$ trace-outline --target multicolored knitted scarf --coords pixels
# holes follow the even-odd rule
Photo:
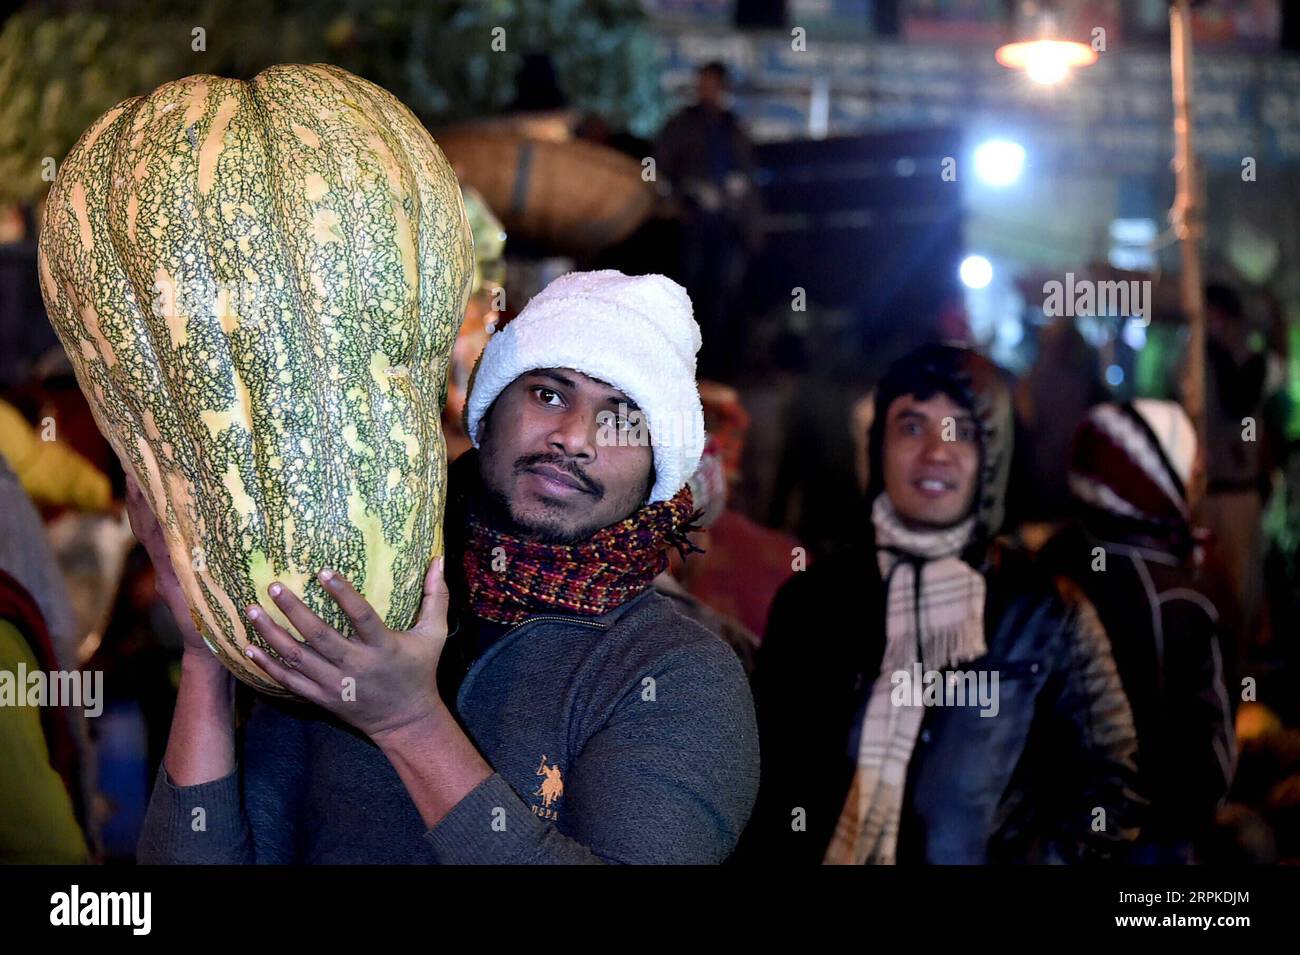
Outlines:
[[[552,612],[598,615],[614,609],[648,588],[668,564],[667,547],[676,547],[682,554],[697,550],[686,537],[697,517],[689,487],[683,487],[672,499],[643,506],[625,520],[602,529],[581,543],[569,545],[534,542],[496,529],[485,520],[477,508],[471,508],[465,516],[466,539],[462,562],[471,610],[479,618],[500,623],[516,623],[533,614]]]

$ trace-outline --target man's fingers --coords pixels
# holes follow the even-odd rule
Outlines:
[[[129,521],[132,531],[152,554],[154,540],[161,538],[161,528],[137,483],[128,474],[125,495]]]
[[[347,641],[304,604],[299,597],[278,581],[267,587],[270,596],[307,645],[330,661],[338,662],[347,650]]]
[[[445,635],[447,614],[449,603],[449,594],[445,576],[445,556],[440,555],[433,560],[425,577],[423,597],[419,615],[415,629],[425,630],[437,627]]]
[[[264,609],[254,606],[248,608],[247,615],[257,631],[267,643],[280,657],[280,665],[287,669],[300,674],[313,682],[323,682],[334,668],[319,654],[293,637],[290,633],[274,621]],[[261,661],[250,657],[261,665]]]
[[[346,578],[334,571],[326,569],[320,572],[319,577],[322,585],[351,621],[355,632],[362,642],[374,644],[382,643],[388,636],[388,631],[383,621],[369,604],[355,589]]]
[[[144,547],[159,576],[160,583],[172,583],[176,579],[163,529],[158,519],[154,514],[138,485],[128,477],[126,493],[126,507],[132,532]]]
[[[323,694],[320,686],[300,671],[285,666],[271,657],[265,650],[250,644],[245,651],[245,656],[252,661],[269,676],[281,685],[305,700],[322,705]]]
[[[161,525],[151,510],[147,501],[135,480],[128,473],[126,487],[126,507],[132,532],[144,547],[156,572],[155,590],[165,601],[179,625],[183,628],[192,627],[190,615],[173,566]]]

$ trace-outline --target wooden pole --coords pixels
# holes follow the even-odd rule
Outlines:
[[[1203,228],[1199,179],[1194,149],[1191,14],[1191,0],[1174,0],[1170,8],[1171,48],[1171,65],[1174,111],[1176,196],[1171,215],[1172,225],[1180,242],[1182,263],[1181,300],[1189,330],[1188,350],[1183,383],[1183,404],[1196,429],[1200,446],[1205,448],[1205,325],[1204,286],[1200,250]]]

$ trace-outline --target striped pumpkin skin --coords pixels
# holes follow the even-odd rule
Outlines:
[[[255,602],[287,626],[265,589],[280,579],[336,630],[351,634],[344,616],[314,578],[326,566],[347,575],[394,630],[414,622],[429,561],[441,552],[446,463],[440,420],[450,350],[465,309],[473,268],[473,244],[456,177],[435,143],[411,112],[381,88],[333,66],[271,67],[248,82],[203,75],[178,80],[115,107],[94,123],[64,160],[49,193],[39,244],[39,276],[46,307],[101,429],[157,514],[193,617],[212,651],[242,680],[269,693],[289,695],[242,654],[250,639],[264,646],[242,609]]]

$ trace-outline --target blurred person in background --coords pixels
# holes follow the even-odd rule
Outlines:
[[[67,507],[79,510],[101,511],[108,508],[112,500],[111,485],[108,477],[76,451],[60,440],[45,438],[40,431],[32,426],[15,406],[0,398],[0,451],[26,491],[38,505],[53,507]]]
[[[758,643],[757,635],[731,615],[723,612],[687,589],[682,580],[694,579],[694,565],[713,549],[711,528],[726,509],[727,489],[722,453],[715,435],[709,433],[700,463],[688,483],[698,515],[688,530],[686,544],[679,550],[669,550],[669,566],[654,578],[656,592],[674,601],[677,612],[696,621],[723,639],[736,653],[747,676],[752,673],[754,658]]]
[[[730,506],[732,490],[740,485],[745,447],[751,421],[735,388],[707,379],[699,383],[707,433],[720,465],[717,514],[708,515],[709,525],[699,544],[703,551],[685,564],[683,581],[688,591],[720,614],[737,620],[748,632],[762,634],[775,594],[790,576],[795,565],[806,566],[808,561],[794,536],[762,526]]]
[[[1262,703],[1246,701],[1240,704],[1236,713],[1235,728],[1239,749],[1239,760],[1228,801],[1216,814],[1213,829],[1198,847],[1198,860],[1207,865],[1262,865],[1300,861],[1300,830],[1296,825],[1294,793],[1300,788],[1300,729],[1289,728],[1275,709]],[[1280,705],[1291,705],[1291,699],[1276,699]]]
[[[1027,557],[998,541],[1012,446],[1011,394],[1001,370],[969,348],[929,344],[895,361],[878,386],[869,446],[871,530],[855,551],[828,557],[792,577],[776,596],[753,680],[761,749],[761,794],[741,849],[742,859],[816,864],[1063,862],[1121,859],[1135,836],[1143,798],[1137,792],[1133,719],[1096,613],[1073,585],[1037,573]],[[983,707],[964,695],[965,704],[932,706],[894,699],[900,678],[919,671],[942,676],[941,689],[960,671],[992,683],[995,706]]]
[[[696,102],[671,117],[660,132],[654,151],[658,179],[670,189],[682,227],[680,280],[689,292],[703,336],[699,364],[701,376],[729,379],[736,373],[742,352],[741,291],[749,256],[758,250],[761,241],[758,195],[754,185],[755,162],[752,144],[735,114],[724,102],[730,87],[727,65],[714,61],[699,67],[696,78]]]
[[[83,827],[92,830],[90,768],[83,710],[77,707],[0,705],[0,863],[77,863],[87,861],[88,852]],[[19,680],[19,673],[70,671],[77,668],[76,648],[70,628],[57,640],[47,622],[53,618],[68,626],[66,590],[35,507],[4,459],[0,455],[0,672],[18,693],[26,693],[27,683]]]
[[[79,389],[70,364],[61,347],[46,351],[29,369],[22,383],[6,393],[9,404],[0,403],[0,448],[35,503],[44,523],[43,532],[61,577],[59,601],[42,606],[51,635],[63,658],[75,661],[81,656],[81,647],[92,634],[102,633],[131,537],[121,509],[123,474],[114,452],[99,431],[89,405]],[[32,591],[41,600],[42,587]]]
[[[80,864],[88,861],[88,852],[79,817],[84,818],[77,752],[68,718],[69,708],[58,705],[33,706],[8,704],[0,706],[0,851],[0,864]],[[12,576],[0,570],[0,677],[23,695],[29,686],[20,674],[40,671],[49,674],[61,669],[36,602]]]
[[[58,430],[50,434],[63,447],[77,454],[108,479],[111,497],[120,502],[124,492],[124,476],[115,453],[99,430],[88,401],[80,389],[70,361],[60,345],[47,350],[28,366],[20,381],[2,396],[16,408],[42,438],[46,438],[47,419],[53,419]],[[53,507],[41,504],[47,518]]]
[[[75,614],[65,579],[38,510],[4,453],[0,453],[0,572],[25,598],[14,598],[10,606],[23,606],[28,599],[34,604],[34,612],[9,619],[11,628],[0,668],[12,671],[20,661],[33,670],[32,652],[41,670],[70,672],[79,668],[83,631]],[[73,748],[73,770],[66,775],[75,787],[72,797],[76,823],[85,829],[90,844],[96,847],[98,822],[94,796],[94,753],[82,708],[63,708],[57,717],[44,718],[46,733],[67,733]],[[9,430],[3,444],[10,450],[19,449],[28,484],[65,501],[80,499],[68,489],[83,486],[61,479],[56,472],[64,465],[77,460],[75,453],[34,436],[23,418],[0,425],[0,431]],[[32,799],[41,798],[41,772],[23,770],[24,761],[37,760],[30,728],[21,722],[21,708],[0,707],[10,722],[5,734],[26,733],[26,750],[15,754],[14,772],[8,772],[10,764],[0,756],[0,766],[21,793],[25,779],[33,780]],[[49,744],[52,758],[61,759],[60,747]],[[57,836],[54,844],[68,845],[66,834]],[[97,494],[87,503],[98,503],[102,500]],[[0,420],[6,406],[0,403]]]
[[[792,386],[780,410],[778,456],[775,464],[765,524],[793,535],[816,558],[853,548],[870,526],[869,508],[862,506],[863,487],[858,483],[856,463],[856,437],[846,425],[863,390],[860,383],[829,372],[819,360],[818,366],[802,379],[790,381]]]
[[[789,408],[808,376],[808,356],[802,336],[793,330],[759,326],[756,330],[755,354],[757,359],[743,382],[737,385],[745,411],[754,420],[762,422],[764,426],[747,431],[741,461],[741,476],[730,499],[732,507],[766,526],[781,526],[784,516],[783,509],[777,499],[778,476],[788,436],[783,424]]]
[[[96,545],[87,532],[92,529],[105,530],[107,539],[121,522],[113,492],[113,477],[118,474],[115,457],[99,432],[61,347],[49,350],[32,366],[23,383],[5,394],[14,401],[0,399],[0,570],[12,575],[36,602],[53,649],[55,668],[68,673],[80,668],[84,641],[102,623],[88,610],[87,592],[101,593],[106,601],[114,588],[116,563],[98,563]],[[105,809],[98,797],[95,744],[82,708],[65,708],[62,718],[75,746],[77,818],[95,855],[101,851],[100,829]],[[69,575],[73,566],[87,568],[85,575]]]
[[[1040,553],[1045,565],[1075,581],[1095,607],[1108,634],[1119,673],[1132,708],[1138,736],[1138,761],[1143,791],[1152,802],[1132,860],[1141,863],[1191,863],[1194,846],[1203,839],[1229,789],[1235,768],[1236,746],[1214,605],[1198,588],[1190,516],[1203,486],[1203,465],[1192,423],[1179,404],[1140,398],[1130,404],[1104,403],[1093,408],[1077,430],[1069,456],[1068,483],[1079,521],[1056,535]]]
[[[1218,576],[1224,585],[1213,594],[1222,618],[1224,631],[1232,640],[1235,658],[1241,665],[1257,655],[1267,637],[1263,616],[1262,515],[1271,469],[1272,443],[1264,412],[1268,396],[1268,355],[1254,349],[1242,301],[1228,285],[1212,284],[1206,287],[1206,330],[1205,413],[1207,492],[1198,514],[1213,536]]]
[[[1017,418],[1020,429],[1017,435],[1018,446],[1011,481],[1009,527],[1024,521],[1051,521],[1063,519],[1071,506],[1064,465],[1075,430],[1090,408],[1109,397],[1102,380],[1099,356],[1079,331],[1073,318],[1063,317],[1041,330],[1038,355],[1027,374],[1018,383],[1015,394]]]
[[[36,600],[64,667],[76,665],[82,633],[74,616],[62,572],[46,538],[46,531],[34,503],[81,501],[103,505],[109,504],[107,480],[100,486],[94,476],[68,479],[66,473],[85,464],[72,452],[54,442],[42,442],[19,415],[15,421],[7,417],[12,409],[0,400],[0,569],[12,574]],[[10,453],[14,451],[22,471],[18,473]]]

